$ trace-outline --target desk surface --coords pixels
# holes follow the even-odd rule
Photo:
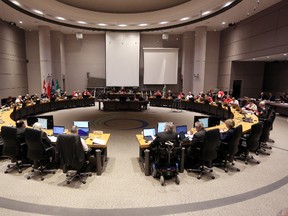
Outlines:
[[[253,122],[244,122],[242,118],[243,118],[243,115],[237,111],[235,109],[231,108],[231,112],[232,112],[234,116],[235,126],[242,125],[242,132],[245,133],[249,132],[253,124],[258,123],[258,117],[255,115],[250,115],[246,117],[252,117]],[[148,148],[149,148],[151,142],[146,142],[142,134],[138,134],[137,133],[136,138],[139,144],[139,147],[143,149]],[[215,129],[217,128],[222,129],[226,128],[225,124],[224,123],[220,124],[220,125],[208,128],[205,129],[208,130]],[[194,133],[196,132],[194,128],[193,128],[190,130]]]

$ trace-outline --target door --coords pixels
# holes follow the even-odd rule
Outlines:
[[[240,98],[242,85],[242,80],[234,80],[233,83],[233,92],[232,96],[236,98],[236,99],[239,98]]]

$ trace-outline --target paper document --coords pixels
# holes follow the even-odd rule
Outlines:
[[[48,136],[48,137],[51,141],[52,143],[56,143],[57,139],[57,137],[55,136]]]
[[[105,140],[97,138],[94,138],[93,140],[93,144],[96,144],[105,145]]]

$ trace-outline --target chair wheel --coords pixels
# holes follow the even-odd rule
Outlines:
[[[72,181],[67,181],[67,184],[70,184],[71,182]]]
[[[44,179],[44,177],[41,177],[41,181],[45,180]]]
[[[92,173],[88,173],[90,174],[87,176],[91,177],[92,175]]]
[[[211,179],[215,179],[215,176],[211,176]]]
[[[36,170],[32,169],[31,172],[34,172]]]
[[[245,164],[248,165],[248,163],[249,162],[245,161]]]
[[[153,178],[156,178],[157,174],[157,171],[155,167],[151,168],[153,169],[152,172],[152,174],[151,174]]]
[[[199,176],[196,178],[199,180],[202,178]]]
[[[240,170],[239,168],[236,169],[238,173]]]
[[[267,153],[267,156],[270,156],[270,153]]]
[[[29,176],[27,177],[28,181],[31,177]]]
[[[20,170],[17,172],[21,174],[22,172],[22,170]]]
[[[6,166],[9,168],[12,166],[8,165]]]
[[[163,187],[165,183],[164,177],[162,176],[160,176],[160,183]]]
[[[9,172],[7,170],[3,173],[7,174]]]
[[[260,161],[257,161],[257,164],[260,164]]]
[[[51,174],[55,174],[57,172],[53,171],[52,170]]]
[[[227,173],[228,173],[228,169],[223,170]]]
[[[178,175],[177,175],[175,179],[176,184],[179,185],[180,183],[180,179]]]
[[[86,181],[82,181],[83,184],[86,184]]]

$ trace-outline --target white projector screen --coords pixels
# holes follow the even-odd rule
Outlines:
[[[106,86],[139,86],[139,64],[140,42],[140,33],[121,33],[107,32],[106,35]]]
[[[177,84],[178,74],[178,48],[143,48],[144,52],[144,84]]]

